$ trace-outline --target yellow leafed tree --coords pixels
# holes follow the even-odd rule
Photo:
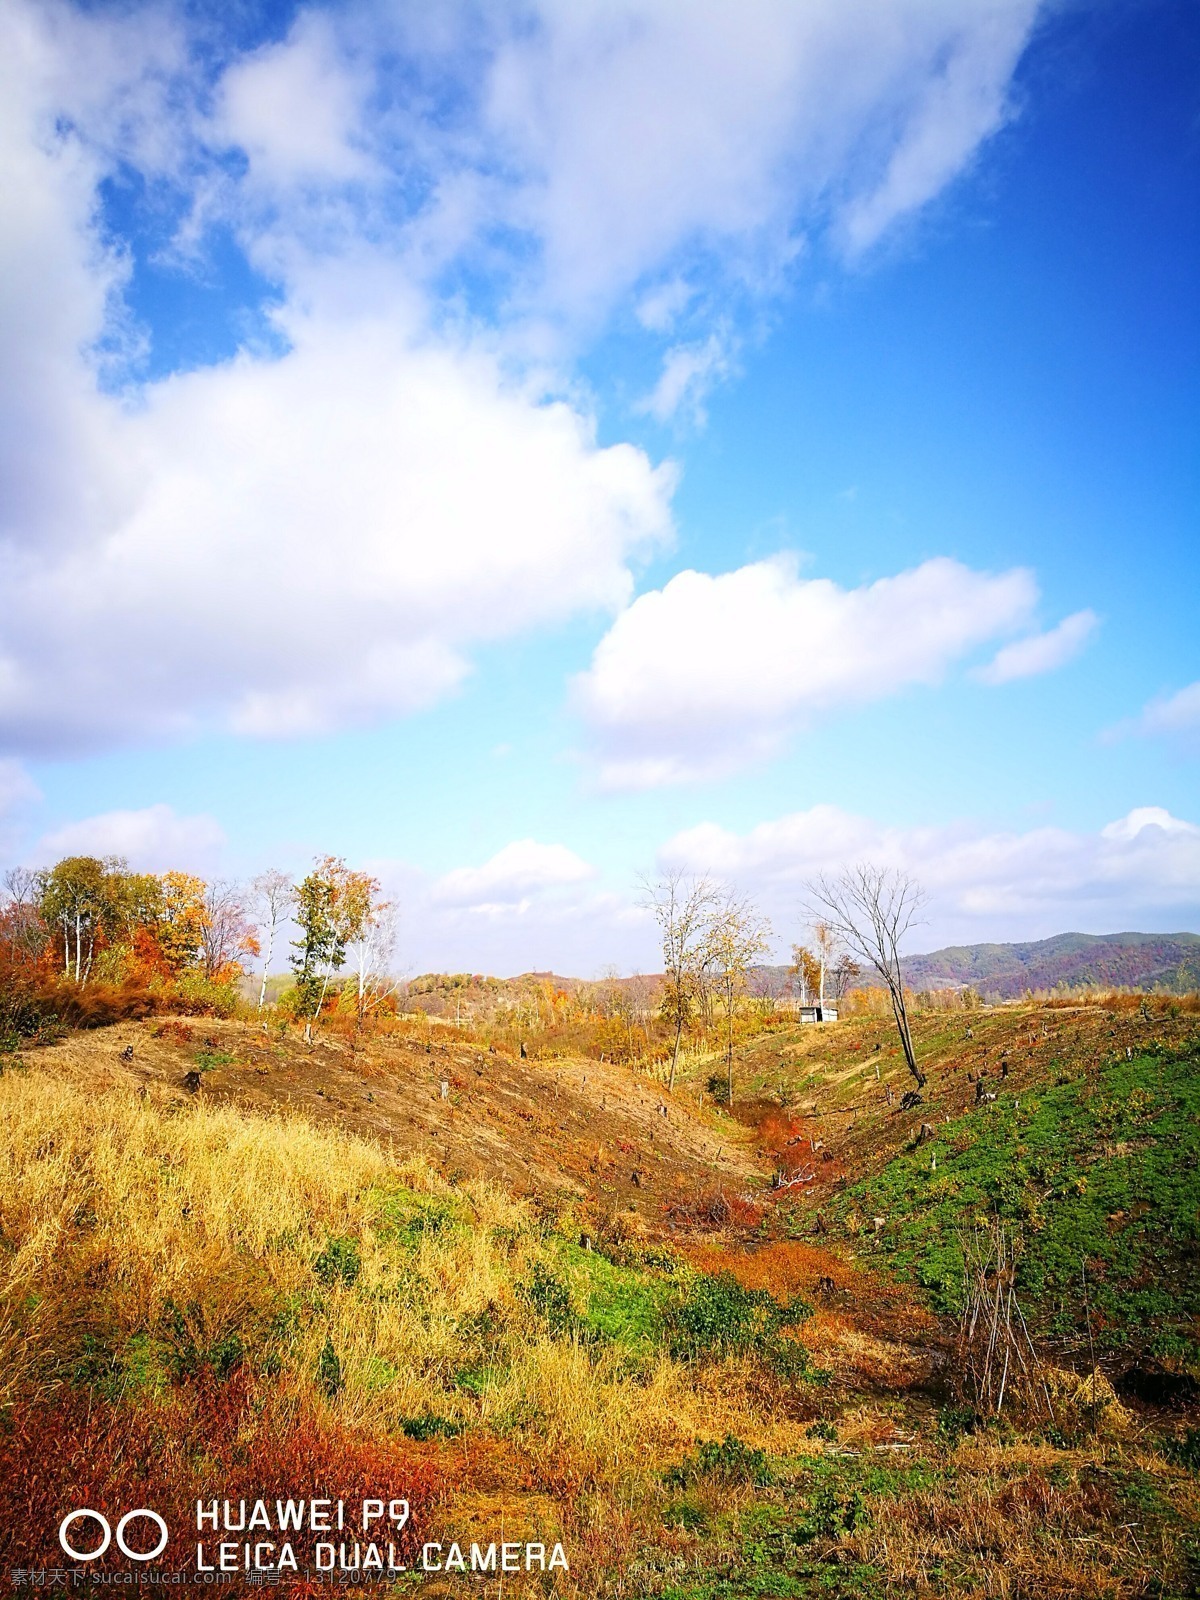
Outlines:
[[[161,876],[163,903],[157,938],[164,960],[174,975],[197,966],[202,958],[208,915],[205,902],[206,886],[203,878],[172,870]]]

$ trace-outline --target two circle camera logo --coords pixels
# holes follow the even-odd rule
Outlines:
[[[59,1542],[65,1552],[76,1561],[90,1562],[104,1555],[114,1538],[114,1530],[105,1515],[89,1508],[78,1508],[64,1517],[59,1527]],[[147,1508],[137,1508],[124,1514],[116,1524],[115,1537],[117,1548],[127,1557],[136,1561],[150,1561],[162,1554],[169,1540],[169,1532],[166,1523],[158,1513]],[[139,1519],[146,1519],[156,1526],[159,1534],[158,1541],[151,1550],[137,1550],[126,1539],[126,1530]],[[99,1531],[99,1543],[92,1549],[81,1549],[72,1544],[69,1534],[74,1531],[74,1524],[88,1522],[97,1526]],[[81,1527],[75,1538],[85,1538],[85,1531]]]

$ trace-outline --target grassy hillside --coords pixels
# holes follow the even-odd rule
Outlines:
[[[892,1600],[898,1596],[1181,1597],[1200,1585],[1195,1419],[1182,1392],[1163,1405],[1111,1388],[1131,1363],[1184,1377],[1195,1370],[1198,1080],[1197,1019],[1158,1000],[1140,1008],[1021,1008],[920,1016],[916,1041],[931,1082],[922,1105],[900,1112],[903,1066],[882,1020],[766,1031],[741,1047],[732,1109],[700,1102],[713,1063],[689,1056],[677,1091],[608,1064],[508,1059],[456,1038],[359,1050],[229,1021],[202,1037],[155,1022],[77,1035],[8,1064],[0,1087],[0,1570],[59,1564],[54,1529],[65,1505],[153,1504],[183,1527],[197,1495],[404,1495],[414,1513],[400,1546],[411,1562],[425,1539],[562,1541],[570,1572],[471,1579],[471,1594],[627,1600]],[[1055,1386],[1054,1419],[973,1415],[952,1366],[961,1233],[996,1213],[1023,1234],[1020,1291]],[[464,1579],[414,1572],[390,1586],[396,1594],[462,1595]],[[1074,1275],[1083,1256],[1090,1294],[1082,1321]],[[286,1579],[280,1593],[317,1594],[320,1582]],[[999,1098],[974,1105],[980,1071]],[[1102,1369],[1081,1399],[1095,1344]]]
[[[117,1439],[131,1439],[122,1472],[137,1466],[140,1502],[183,1510],[207,1482],[233,1480],[229,1493],[309,1492],[348,1473],[347,1488],[375,1479],[412,1499],[420,1517],[411,1537],[427,1537],[443,1516],[470,1518],[473,1497],[506,1485],[505,1518],[548,1538],[568,1532],[583,1563],[606,1545],[595,1522],[622,1525],[629,1495],[658,1495],[661,1472],[699,1439],[756,1433],[776,1446],[803,1438],[791,1415],[804,1396],[810,1362],[789,1331],[806,1311],[695,1272],[673,1254],[617,1265],[580,1248],[570,1218],[553,1219],[482,1180],[453,1186],[360,1140],[308,1125],[193,1104],[182,1110],[116,1089],[92,1095],[40,1073],[7,1071],[0,1083],[0,1227],[5,1245],[0,1293],[0,1487],[9,1516],[0,1535],[0,1563],[56,1565],[55,1506],[94,1491],[115,1462]]]
[[[1017,1230],[1022,1244],[1017,1281],[1037,1333],[1063,1353],[1085,1360],[1092,1345],[1106,1360],[1135,1349],[1200,1379],[1200,1051],[1156,1051],[1104,1064],[1094,1075],[1009,1094],[938,1125],[932,1138],[893,1158],[878,1172],[847,1187],[833,1211],[843,1229],[867,1216],[886,1218],[877,1246],[893,1268],[927,1288],[936,1309],[954,1313],[962,1299],[964,1246],[972,1230],[997,1219]]]

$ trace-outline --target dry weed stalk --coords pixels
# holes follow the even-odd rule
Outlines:
[[[964,1239],[965,1289],[957,1346],[957,1371],[967,1398],[979,1413],[999,1416],[1007,1399],[1013,1404],[1053,1418],[1053,1408],[1044,1375],[1014,1288],[1021,1243],[1018,1235],[995,1221]]]

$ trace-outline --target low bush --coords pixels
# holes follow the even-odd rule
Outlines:
[[[1195,1472],[1200,1472],[1200,1428],[1190,1427],[1181,1435],[1167,1438],[1162,1444],[1162,1453],[1169,1462]]]
[[[806,1351],[797,1342],[786,1337],[786,1331],[799,1325],[812,1314],[812,1307],[798,1298],[782,1306],[767,1289],[745,1289],[729,1271],[714,1275],[703,1274],[695,1277],[665,1316],[670,1352],[677,1359],[691,1360],[753,1353],[781,1378],[804,1377],[810,1369]]]
[[[772,1485],[776,1479],[764,1451],[750,1446],[735,1435],[727,1433],[723,1440],[701,1442],[689,1458],[664,1474],[664,1482],[673,1487],[685,1488],[699,1478],[710,1478],[732,1483],[748,1483],[761,1487]]]

